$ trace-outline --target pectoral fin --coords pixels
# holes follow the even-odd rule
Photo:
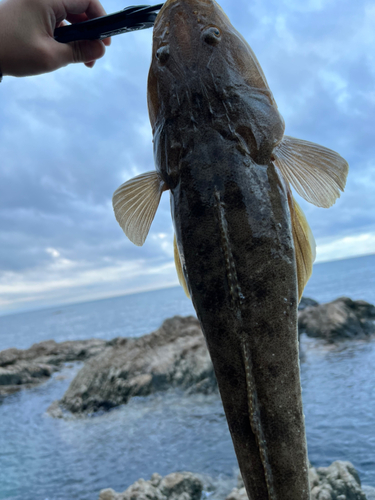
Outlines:
[[[182,266],[179,254],[176,240],[176,236],[174,236],[174,257],[175,265],[180,285],[182,286],[185,292],[186,296],[190,299],[190,295],[186,282],[183,272]]]
[[[291,215],[292,231],[295,249],[297,271],[298,289],[299,300],[301,299],[303,291],[312,273],[312,268],[316,255],[316,246],[314,237],[304,214],[302,210],[294,198],[290,188],[288,185],[288,201]]]
[[[317,144],[287,136],[284,137],[280,144],[276,146],[273,152],[273,160],[275,164],[280,170],[284,177],[293,187],[299,195],[309,202],[319,207],[328,208],[333,205],[345,187],[348,170],[348,162],[337,153]]]
[[[122,184],[115,192],[112,199],[113,207],[116,219],[128,238],[137,246],[142,246],[145,241],[159,204],[162,192],[166,190],[167,188],[164,182],[156,171],[152,171],[140,175]]]

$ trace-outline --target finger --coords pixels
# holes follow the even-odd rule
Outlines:
[[[88,20],[88,18],[86,14],[85,13],[81,14],[72,14],[68,13],[66,17],[67,21],[73,24],[83,22]]]
[[[98,59],[104,56],[105,52],[105,47],[103,43],[99,40],[82,40],[84,41],[72,42],[73,62],[80,62],[89,63]]]
[[[104,9],[99,0],[65,0],[64,3],[66,10],[68,14],[81,14],[85,13],[88,19],[91,19],[107,15]]]
[[[83,22],[88,20],[88,16],[84,13],[82,14],[67,14],[67,18],[66,16],[67,21],[73,24]],[[108,37],[102,40],[104,44],[104,45],[108,46],[111,45],[111,37]]]
[[[86,13],[80,14],[72,14],[68,13],[66,18],[69,22],[73,24],[85,21],[89,19],[88,15]],[[108,38],[102,39],[103,43],[107,46],[111,45],[111,37],[106,37]]]
[[[83,64],[85,64],[85,66],[87,66],[89,68],[93,68],[95,64],[96,61],[91,61]]]
[[[83,22],[87,20],[88,20],[88,18],[86,14],[68,14],[67,16],[67,20],[71,23],[73,24]],[[108,37],[102,40],[105,45],[108,46],[111,44],[111,37]]]
[[[56,67],[61,67],[71,63],[80,63],[78,62],[88,63],[92,62],[102,57],[105,52],[105,45],[99,40],[82,40],[63,44],[56,42],[56,45],[54,46],[55,54]]]

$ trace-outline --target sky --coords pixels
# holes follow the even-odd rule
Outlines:
[[[168,192],[164,194],[144,247],[136,247],[126,238],[114,217],[111,202],[112,195],[119,185],[134,176],[154,169],[151,131],[146,104],[146,84],[151,55],[152,29],[114,37],[106,54],[91,70],[82,65],[72,65],[50,74],[27,78],[5,77],[0,85],[0,314],[107,297],[176,285],[178,281],[173,262],[173,233]],[[286,134],[318,143],[339,152],[349,163],[350,169],[345,192],[331,209],[317,208],[296,196],[307,217],[317,243],[317,262],[375,253],[375,4],[368,0],[223,0],[219,3],[256,53],[286,124]],[[128,6],[117,0],[102,0],[108,14]]]

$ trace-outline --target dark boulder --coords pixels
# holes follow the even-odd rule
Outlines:
[[[307,307],[299,312],[298,322],[299,332],[304,333],[311,337],[319,337],[331,342],[348,339],[365,339],[375,333],[375,306],[362,300],[353,301],[350,298],[342,297],[331,302]]]
[[[308,307],[314,307],[318,305],[319,305],[319,303],[313,299],[305,297],[302,297],[300,302],[299,303],[298,307],[298,311],[301,311],[307,308]]]

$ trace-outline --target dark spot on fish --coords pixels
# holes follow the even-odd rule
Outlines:
[[[278,367],[276,366],[270,365],[268,368],[269,373],[270,375],[273,379],[277,379],[279,377],[280,371]]]
[[[206,43],[210,45],[214,45],[218,44],[221,39],[221,35],[220,30],[216,27],[211,27],[213,26],[206,28],[203,33],[203,39]]]
[[[170,53],[169,50],[169,45],[166,45],[159,48],[156,53],[156,57],[160,63],[160,64],[164,64],[168,61]]]

